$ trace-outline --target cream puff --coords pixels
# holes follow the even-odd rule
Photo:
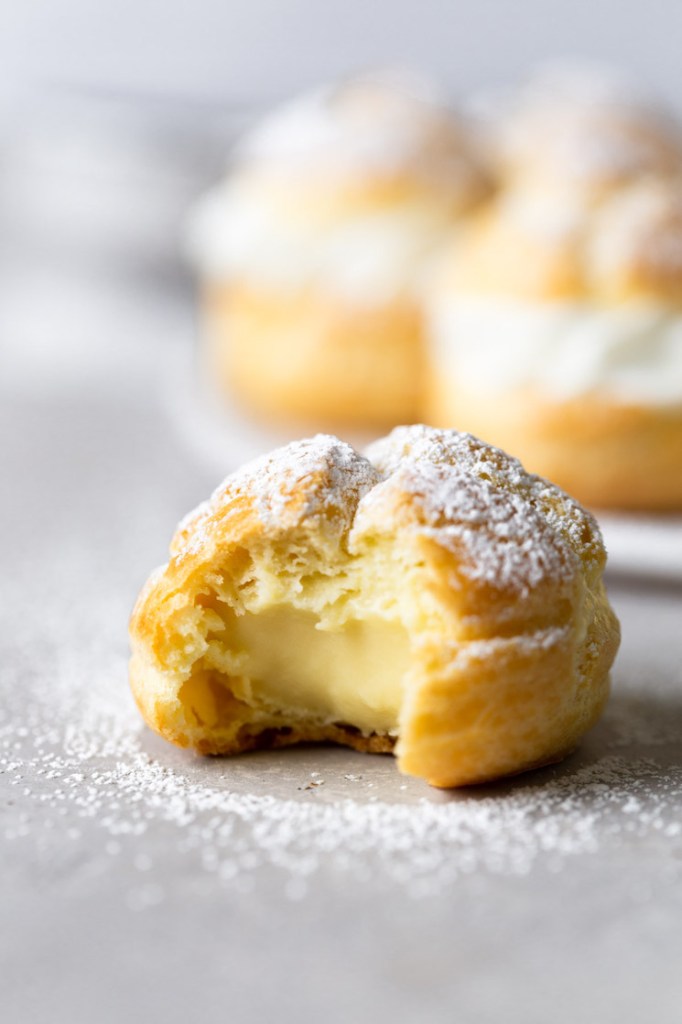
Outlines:
[[[612,508],[666,510],[682,508],[682,145],[675,125],[616,98],[569,101],[564,95],[532,106],[507,126],[507,134],[515,141],[503,166],[501,191],[453,244],[429,291],[428,312],[431,368],[426,416],[439,425],[456,425],[516,453],[532,471],[546,475],[587,504]]]
[[[190,250],[200,276],[205,329],[213,373],[249,408],[268,416],[328,423],[390,424],[419,417],[423,376],[422,315],[417,292],[424,267],[445,232],[479,201],[489,186],[466,129],[420,85],[387,77],[359,78],[305,95],[272,113],[238,145],[228,178],[201,202],[190,224]]]
[[[365,751],[395,752],[400,770],[443,787],[486,781],[557,761],[572,750],[599,715],[607,698],[609,670],[618,647],[619,629],[601,581],[606,557],[598,527],[589,513],[551,483],[526,473],[518,461],[466,434],[418,426],[398,428],[362,454],[334,437],[322,435],[284,447],[236,472],[177,529],[168,563],[152,575],[139,597],[131,622],[131,686],[145,721],[165,739],[205,754],[228,754],[307,741],[330,741]]]

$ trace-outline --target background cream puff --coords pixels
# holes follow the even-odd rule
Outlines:
[[[238,147],[229,177],[201,202],[190,227],[190,250],[199,269],[207,340],[214,373],[249,407],[263,414],[325,423],[387,424],[418,418],[421,409],[423,376],[423,331],[418,289],[426,265],[445,232],[479,201],[489,187],[466,131],[424,88],[410,81],[365,77],[319,90],[291,102],[266,118]]]
[[[432,284],[428,301],[431,362],[427,415],[433,422],[467,429],[517,454],[530,469],[547,476],[590,505],[631,509],[682,509],[682,146],[677,126],[661,115],[605,89],[602,95],[575,87],[543,92],[537,86],[510,117],[500,134],[500,191],[452,246]]]

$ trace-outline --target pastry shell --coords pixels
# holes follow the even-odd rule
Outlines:
[[[592,516],[552,484],[527,474],[516,460],[466,434],[419,427],[398,428],[363,454],[326,434],[287,446],[231,475],[213,496],[177,529],[168,564],[153,574],[140,595],[131,620],[131,686],[143,717],[163,738],[206,754],[227,754],[306,741],[330,741],[367,751],[395,751],[399,769],[442,788],[486,781],[560,760],[597,719],[607,698],[609,670],[619,643],[619,629],[601,581],[606,552]],[[310,649],[330,641],[340,653],[354,629],[394,630],[383,651],[393,666],[381,694],[361,672],[341,676],[321,660],[313,709],[291,696],[282,682],[301,664],[310,676],[309,650],[282,634],[278,656],[287,667],[281,679],[274,674],[267,691],[237,672],[247,664],[236,640],[247,623],[254,630],[263,616],[262,644],[270,642],[267,616],[291,614],[311,622]],[[344,689],[336,705],[325,690],[332,676]],[[360,708],[356,721],[333,715],[336,707]]]

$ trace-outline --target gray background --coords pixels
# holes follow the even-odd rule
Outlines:
[[[680,90],[679,42],[682,35],[682,8],[676,0],[579,0],[569,3],[550,0],[352,0],[324,2],[317,0],[253,0],[247,3],[224,0],[99,0],[5,0],[0,11],[0,73],[7,83],[60,84],[178,99],[234,102],[268,100],[331,76],[376,63],[397,62],[430,70],[455,92],[487,86],[525,72],[530,63],[555,57],[576,56],[614,62],[673,98]]]

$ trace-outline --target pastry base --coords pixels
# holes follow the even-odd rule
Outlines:
[[[400,298],[387,305],[365,308],[344,304],[340,298],[312,291],[287,293],[270,292],[239,284],[209,287],[204,294],[203,309],[211,362],[220,383],[259,414],[327,427],[346,424],[381,425],[415,421],[420,415],[423,376],[422,319],[415,302]]]

